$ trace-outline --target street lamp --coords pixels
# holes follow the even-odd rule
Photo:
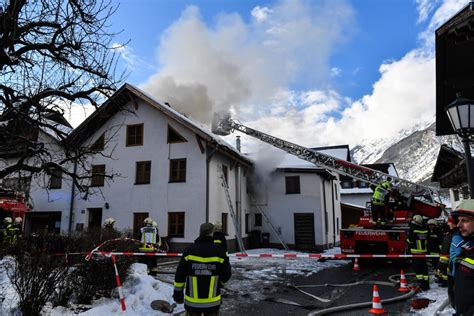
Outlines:
[[[457,98],[451,103],[445,109],[452,125],[455,131],[460,137],[464,146],[466,157],[467,174],[470,196],[474,199],[474,167],[472,161],[470,146],[471,137],[474,132],[474,100],[461,98],[460,93],[457,93]]]

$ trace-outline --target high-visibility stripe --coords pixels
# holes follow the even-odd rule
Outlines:
[[[460,264],[472,270],[474,269],[474,260],[470,258],[459,258],[459,260]]]
[[[216,257],[202,257],[193,255],[189,255],[185,257],[185,260],[188,261],[190,260],[200,262],[206,263],[215,262],[222,263],[224,262],[224,258]]]
[[[222,241],[217,239],[213,241],[215,242],[213,243],[220,244],[222,243]]]
[[[185,284],[185,282],[174,282],[174,287],[178,287],[183,288]]]
[[[220,302],[221,298],[221,295],[216,296],[211,298],[199,298],[191,297],[187,295],[185,295],[185,297],[186,301],[194,303],[201,303],[199,304],[206,303]]]
[[[198,292],[197,277],[195,276],[193,276],[191,277],[192,281],[193,289],[192,293],[193,297],[194,298],[198,299]]]
[[[215,280],[216,282],[216,276],[211,276],[210,280],[209,289],[208,298],[211,298],[215,296],[214,292],[214,288],[216,283]]]

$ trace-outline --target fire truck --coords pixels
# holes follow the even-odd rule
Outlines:
[[[393,220],[387,225],[376,225],[371,222],[370,205],[361,217],[357,226],[340,230],[341,253],[348,254],[404,254],[406,249],[405,241],[411,219],[416,214],[431,218],[438,218],[441,214],[444,206],[440,201],[440,196],[434,188],[416,183],[363,166],[333,157],[261,132],[246,126],[232,119],[229,114],[215,113],[212,125],[212,132],[217,135],[226,136],[236,130],[251,136],[311,163],[336,173],[362,181],[374,186],[389,180],[396,184],[396,190],[390,191],[390,195],[399,202],[398,209],[393,210]]]
[[[10,217],[13,219],[20,216],[24,221],[25,213],[31,210],[26,201],[24,193],[20,192],[10,191],[0,189],[0,220],[2,220],[6,217]]]

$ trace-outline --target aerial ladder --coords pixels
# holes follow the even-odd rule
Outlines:
[[[429,203],[441,204],[439,195],[436,190],[428,186],[422,185],[388,174],[327,155],[270,135],[256,130],[246,126],[232,119],[229,114],[215,113],[212,125],[212,132],[217,135],[226,136],[236,130],[258,139],[306,161],[310,162],[328,170],[366,182],[370,184],[377,185],[391,178],[393,183],[398,187],[398,192],[403,196],[410,201],[412,197],[417,197]]]
[[[224,173],[221,166],[219,166],[218,169],[219,176],[221,179],[221,183],[225,193],[226,199],[233,223],[235,231],[235,235],[238,243],[239,248],[242,253],[245,253],[245,248],[242,240],[241,233],[240,225],[234,210],[231,198],[228,189],[228,185],[224,175]]]

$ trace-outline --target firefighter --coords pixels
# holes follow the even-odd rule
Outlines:
[[[427,225],[428,223],[428,242],[427,246],[428,250],[428,254],[432,255],[436,255],[439,256],[442,241],[443,237],[441,232],[439,228],[438,229],[437,221],[433,218],[428,220]],[[439,258],[430,258],[430,263],[435,270],[438,264]],[[438,278],[438,276],[436,273],[436,277]]]
[[[455,258],[454,281],[454,305],[457,315],[474,315],[474,200],[471,199],[467,200],[463,200],[456,210],[451,213],[457,222],[457,226],[463,241],[459,255]]]
[[[157,247],[156,247],[159,252],[168,252],[169,248],[167,243],[158,233],[157,244],[156,242]],[[159,232],[158,227],[158,225],[156,221],[153,221],[152,226],[156,228],[157,230],[157,232]]]
[[[150,217],[144,218],[144,227],[140,228],[141,236],[141,246],[139,249],[141,252],[152,253],[156,252],[158,248],[161,244],[161,240],[159,236],[158,228],[153,226],[153,221]],[[140,262],[147,265],[147,270],[149,275],[155,276],[158,270],[157,267],[157,262],[155,256],[140,256]]]
[[[7,217],[3,220],[2,239],[2,245],[5,247],[10,245],[9,231],[11,230],[12,222],[13,222],[11,217]]]
[[[104,226],[101,231],[100,243],[105,241],[114,239],[119,238],[121,234],[116,230],[114,226],[116,221],[114,218],[110,217],[104,221]]]
[[[390,181],[385,181],[375,187],[371,203],[372,221],[370,221],[374,224],[378,224],[385,225],[385,206],[388,202],[389,196],[389,190],[391,186]]]
[[[447,225],[449,229],[445,235],[441,246],[439,263],[438,264],[438,275],[440,279],[440,287],[448,287],[448,283],[452,285],[448,289],[448,295],[450,299],[450,302],[452,302],[452,286],[454,283],[452,273],[453,269],[450,266],[454,263],[450,263],[450,248],[454,234],[457,233],[459,236],[459,231],[454,220],[452,216],[448,216]]]
[[[424,224],[423,219],[421,215],[414,215],[412,221],[410,225],[410,229],[408,234],[407,243],[411,254],[416,255],[427,254],[427,247],[428,229]],[[423,291],[429,290],[429,279],[427,263],[426,258],[413,258],[413,268],[416,275],[416,278]]]
[[[218,221],[217,221],[213,223],[214,227],[214,234],[213,232],[214,243],[222,247],[223,248],[226,255],[228,254],[227,249],[227,243],[224,232],[223,231],[222,223]]]
[[[206,316],[218,315],[221,302],[220,288],[231,278],[231,268],[228,257],[226,256],[223,248],[214,243],[213,234],[214,226],[210,223],[205,223],[200,226],[200,232],[199,236],[194,243],[184,250],[183,255],[177,268],[175,276],[173,299],[179,304],[184,302],[187,315],[208,315]]]

